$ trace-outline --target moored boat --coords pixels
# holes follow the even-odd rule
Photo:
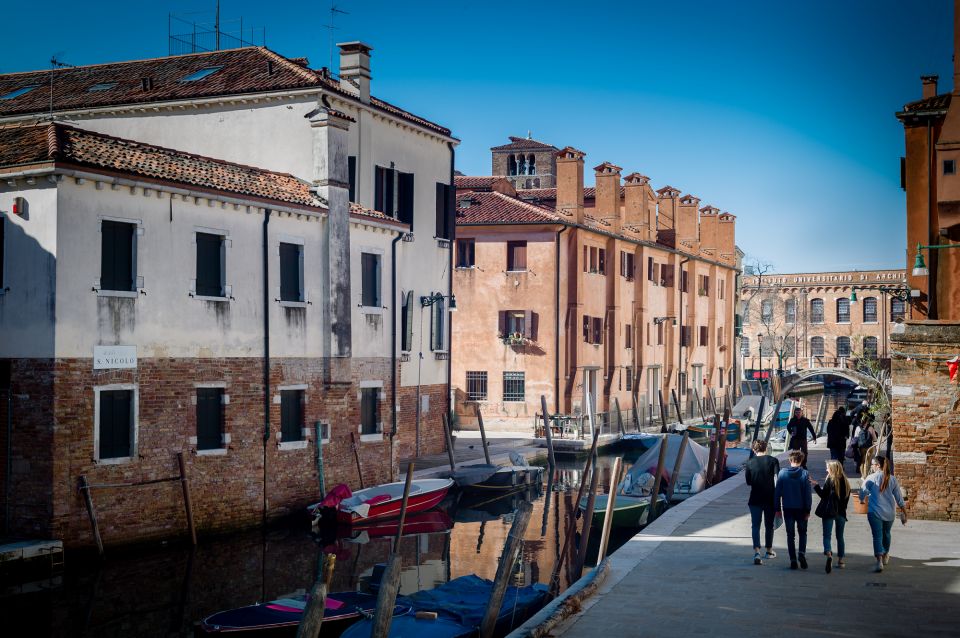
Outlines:
[[[403,497],[404,482],[394,482],[360,490],[339,502],[336,516],[338,524],[351,524],[379,519],[385,519],[399,516]],[[407,514],[426,511],[436,506],[443,500],[453,483],[451,479],[417,479],[412,482],[407,505]],[[318,504],[308,508],[312,513],[319,508]]]
[[[514,464],[502,466],[483,464],[462,467],[447,474],[462,490],[503,491],[512,491],[524,486],[542,483],[543,468],[539,466],[521,465]]]
[[[708,422],[701,424],[692,424],[687,426],[686,430],[690,432],[690,437],[698,441],[705,440],[709,440],[714,434],[714,426],[712,422]],[[726,440],[730,442],[740,441],[742,429],[739,421],[731,421],[726,428]]]
[[[615,500],[611,526],[616,527],[639,527],[647,524],[649,506],[651,500],[650,496],[634,496],[618,494]],[[592,525],[599,529],[604,523],[609,495],[601,494],[595,497]],[[657,513],[662,512],[667,506],[665,494],[659,494],[657,502]],[[579,504],[579,510],[586,512],[588,497],[584,497]]]
[[[356,521],[350,525],[338,528],[338,537],[350,542],[359,543],[367,542],[371,539],[385,537],[395,537],[399,527],[399,518],[376,518],[378,519]],[[434,534],[448,532],[453,526],[453,521],[443,508],[411,514],[405,519],[402,531],[402,536],[408,536],[420,534]]]

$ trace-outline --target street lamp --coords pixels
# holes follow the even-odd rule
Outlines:
[[[421,307],[428,307],[440,302],[445,298],[449,298],[450,300],[448,310],[451,312],[457,312],[456,300],[454,295],[444,295],[439,292],[434,292],[429,295],[421,296],[420,299]]]

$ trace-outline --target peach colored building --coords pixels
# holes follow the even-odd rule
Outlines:
[[[863,356],[889,358],[889,338],[894,325],[909,318],[908,291],[904,269],[886,270],[752,275],[742,277],[739,309],[742,325],[740,345],[743,369],[749,379],[762,377],[762,371],[804,369],[818,367],[844,367],[846,360]]]
[[[582,414],[587,391],[595,398],[597,411],[638,408],[656,413],[659,391],[670,402],[670,390],[676,390],[682,403],[692,400],[694,387],[702,397],[708,387],[719,393],[734,379],[735,218],[669,186],[654,192],[647,177],[634,172],[621,179],[621,168],[606,161],[595,168],[595,188],[584,188],[584,153],[568,146],[556,153],[556,188],[516,190],[508,179],[493,177],[457,177],[456,234],[454,289],[459,312],[455,328],[452,379],[459,418],[466,423],[475,403],[481,406],[486,423],[521,429],[532,427],[544,394],[550,413]]]

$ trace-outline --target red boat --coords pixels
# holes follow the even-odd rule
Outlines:
[[[355,521],[352,525],[343,526],[338,536],[352,542],[365,542],[370,539],[385,537],[394,537],[398,530],[399,518],[392,519],[377,519],[372,521],[362,520]],[[453,522],[447,513],[441,509],[408,515],[404,523],[403,532],[404,536],[423,534],[434,534],[447,532],[452,528]]]
[[[385,519],[399,516],[403,497],[404,482],[394,482],[360,490],[340,503],[337,510],[337,523],[352,525],[378,519]],[[436,506],[443,500],[453,483],[451,479],[422,479],[413,481],[408,499],[407,513],[411,514],[428,510]]]

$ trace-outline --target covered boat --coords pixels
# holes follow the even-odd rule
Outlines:
[[[532,466],[528,464],[524,456],[515,451],[510,453],[511,465],[475,464],[462,467],[452,471],[447,474],[460,488],[468,491],[472,490],[487,491],[512,491],[527,485],[539,485],[542,481],[543,468],[539,466]]]
[[[394,482],[363,489],[340,501],[336,511],[336,519],[339,524],[351,524],[399,516],[403,497],[405,482]],[[407,514],[426,511],[436,506],[443,500],[453,483],[451,479],[416,479],[412,483],[408,499]],[[320,510],[321,503],[308,507],[312,514]]]
[[[266,602],[218,612],[203,619],[197,626],[197,633],[202,635],[226,633],[249,633],[257,635],[295,636],[307,602],[307,594],[299,594]],[[335,592],[327,596],[323,619],[324,635],[337,635],[364,615],[368,615],[375,610],[377,598],[374,594],[355,592]],[[395,615],[405,613],[410,608],[399,604],[394,611]]]
[[[662,483],[668,486],[683,437],[679,434],[661,434],[657,442],[635,462],[627,472],[621,484],[623,493],[630,495],[641,495],[646,486],[652,487],[651,479],[656,471],[661,446],[666,442],[667,450],[664,462],[664,471],[667,479]],[[702,491],[706,486],[706,471],[709,453],[708,449],[693,440],[689,440],[687,449],[684,454],[678,474],[677,484],[673,487],[672,500],[682,500]]]
[[[633,449],[643,451],[649,449],[658,439],[660,435],[651,433],[639,432],[633,432],[621,435],[619,443],[622,448],[627,449]]]
[[[395,638],[405,637],[428,638],[471,638],[479,635],[479,628],[492,592],[493,582],[474,575],[469,575],[454,579],[432,590],[421,591],[398,599],[398,606],[408,606],[410,611],[394,614],[388,635]],[[548,589],[544,584],[522,587],[508,587],[504,595],[493,636],[502,637],[524,622],[548,603]],[[366,638],[371,635],[373,618],[362,620],[351,626],[342,634],[343,638]],[[436,618],[417,618],[417,612],[436,612]]]

